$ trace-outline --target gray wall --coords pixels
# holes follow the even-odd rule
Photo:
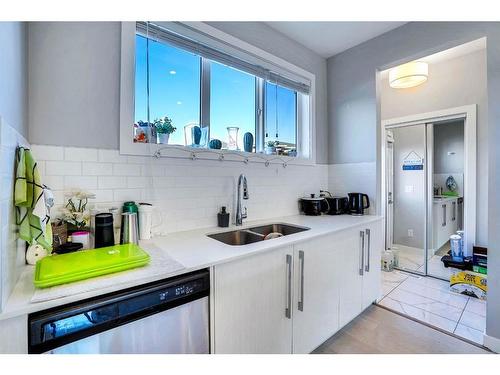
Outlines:
[[[38,144],[64,145],[118,149],[119,119],[120,52],[120,24],[108,22],[75,22],[69,23],[44,22],[30,23],[29,30],[30,114],[30,142]],[[326,60],[262,23],[230,22],[217,22],[209,24],[221,30],[291,62],[304,69],[316,74],[316,120],[317,162],[325,164],[327,160],[326,75]]]
[[[0,22],[0,81],[1,85],[0,94],[0,115],[6,123],[15,129],[27,139],[28,135],[28,45],[27,24],[22,22]]]
[[[395,244],[410,246],[422,249],[424,248],[425,229],[425,175],[423,170],[402,170],[404,160],[410,152],[415,152],[420,156],[425,158],[425,125],[419,125],[407,127],[393,129],[394,141],[394,221],[393,235]],[[408,236],[408,229],[413,229],[413,237]],[[422,252],[422,259],[424,258],[423,251]]]
[[[120,64],[120,23],[78,22],[37,22],[29,24],[29,116],[30,142],[36,144],[62,145],[118,149]]]
[[[486,63],[486,50],[482,49],[462,56],[429,64],[429,80],[421,85],[410,89],[398,90],[390,88],[386,71],[380,74],[380,97],[381,119],[387,119],[448,108],[471,104],[477,104],[477,196],[476,200],[477,212],[476,238],[478,244],[487,245],[488,241],[488,203],[483,197],[487,196],[488,182],[488,116]],[[459,163],[464,164],[463,152]],[[439,172],[435,170],[434,173],[451,173],[451,171]],[[458,155],[454,159],[459,160]],[[436,127],[435,131],[440,131]],[[435,155],[435,164],[437,155]]]
[[[487,334],[500,339],[500,322],[497,318],[500,314],[500,213],[500,202],[497,198],[500,172],[500,147],[495,146],[500,142],[500,65],[500,22],[417,22],[407,24],[353,48],[328,60],[328,73],[329,163],[344,163],[376,160],[376,149],[380,139],[380,130],[378,126],[380,118],[377,102],[380,92],[376,79],[376,70],[384,69],[486,36],[487,40],[488,129],[486,138],[478,140],[478,150],[488,150],[488,193],[479,198],[488,201],[488,240],[489,248],[488,303]],[[377,160],[377,175],[380,179],[380,164]]]
[[[433,148],[434,154],[433,165],[434,169],[433,173],[464,173],[464,124],[462,120],[458,122],[452,122],[441,124],[436,124],[433,128],[434,144]],[[478,175],[478,181],[482,181],[483,176]],[[448,155],[448,152],[451,152],[455,154]]]
[[[208,24],[266,51],[276,56],[284,59],[316,75],[316,111],[315,115],[316,125],[316,162],[322,164],[327,164],[328,152],[328,133],[327,110],[327,65],[325,59],[307,48],[261,22],[207,22]]]

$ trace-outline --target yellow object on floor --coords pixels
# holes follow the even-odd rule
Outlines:
[[[487,276],[483,274],[476,273],[471,271],[463,271],[453,274],[450,278],[450,290],[454,292],[485,300],[487,295]]]

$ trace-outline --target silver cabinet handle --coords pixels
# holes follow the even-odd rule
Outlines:
[[[288,254],[286,255],[287,273],[287,285],[286,298],[287,302],[286,303],[285,314],[286,318],[291,319],[291,314],[292,284],[292,256]]]
[[[452,221],[455,221],[456,219],[456,202],[452,202],[452,211],[453,215],[452,217]]]
[[[300,292],[298,303],[298,309],[299,311],[303,311],[304,301],[304,262],[305,260],[304,255],[304,251],[299,251],[300,274],[300,289],[299,294]]]
[[[444,204],[442,205],[443,211],[443,219],[442,226],[445,227],[446,225],[446,205]]]
[[[370,272],[370,260],[371,242],[371,233],[370,229],[366,229],[367,243],[367,252],[365,270],[366,272]]]
[[[365,238],[365,233],[364,231],[360,231],[361,244],[360,245],[360,260],[359,275],[363,276],[362,275],[364,274],[364,256]]]

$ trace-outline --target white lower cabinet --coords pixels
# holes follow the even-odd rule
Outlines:
[[[293,353],[310,353],[338,330],[339,291],[337,278],[340,262],[336,241],[337,236],[329,235],[294,245],[294,292],[293,319]]]
[[[214,305],[212,310],[214,315],[213,338],[213,353],[290,353],[292,346],[292,321],[285,310],[291,311],[293,260],[293,247],[284,247],[232,262],[215,266],[213,274],[213,282],[214,288],[212,301]]]
[[[383,245],[382,221],[377,221],[366,225],[324,236],[235,261],[230,263],[215,266],[213,274],[213,353],[309,353],[358,315],[380,296],[380,258]]]

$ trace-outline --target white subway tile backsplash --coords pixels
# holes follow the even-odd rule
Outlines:
[[[127,156],[123,155],[120,155],[119,151],[117,150],[113,150],[99,149],[98,152],[98,161],[100,162],[115,163],[126,163],[127,161]]]
[[[49,175],[45,175],[42,179],[43,182],[49,189],[54,190],[63,190],[64,188],[64,176]]]
[[[98,188],[97,176],[64,176],[64,189],[69,190],[81,189],[94,191]]]
[[[130,188],[142,188],[151,187],[152,185],[152,178],[150,177],[145,177],[139,176],[141,177],[132,176],[134,177],[127,177],[127,187]]]
[[[127,185],[127,179],[126,177],[114,176],[99,176],[98,179],[98,188],[101,189],[116,189],[125,188]]]
[[[37,161],[48,160],[59,161],[64,159],[64,151],[63,147],[56,146],[42,145],[31,145],[31,150],[33,154]]]
[[[82,167],[81,162],[67,161],[47,161],[45,167],[45,171],[46,175],[51,175],[68,176],[70,175],[77,176],[82,174]]]
[[[95,194],[95,198],[94,202],[99,203],[101,203],[114,202],[114,197],[113,190],[110,189],[106,190],[100,190],[98,189],[93,191]]]
[[[140,176],[141,174],[141,169],[144,168],[148,168],[138,164],[128,164],[124,163],[126,164],[113,164],[113,175],[118,176]]]
[[[82,165],[82,175],[103,176],[108,176],[112,175],[113,171],[113,164],[109,163],[87,162],[83,162]]]
[[[248,208],[249,220],[263,219],[298,213],[298,198],[310,192],[316,192],[328,186],[328,166],[274,166],[266,167],[262,164],[249,164],[213,161],[207,161],[127,156],[121,155],[115,150],[102,150],[67,148],[72,157],[81,161],[56,160],[45,160],[45,172],[43,177],[54,191],[58,207],[64,204],[64,192],[70,188],[80,188],[94,192],[96,197],[90,204],[120,206],[125,201],[130,200],[151,202],[159,209],[164,219],[163,224],[157,229],[157,233],[167,233],[176,231],[216,225],[216,214],[222,206],[226,206],[230,213],[234,214],[234,197],[238,175],[245,172],[249,184],[250,200],[245,202]],[[54,155],[65,147],[56,148],[46,151]],[[39,160],[44,160],[43,146]],[[93,159],[95,155],[96,160],[90,161],[83,159]]]
[[[64,147],[64,159],[68,161],[98,161],[98,149],[85,148],[69,147]]]
[[[142,199],[142,189],[115,189],[113,192],[113,199],[115,202],[134,201],[141,201]]]

